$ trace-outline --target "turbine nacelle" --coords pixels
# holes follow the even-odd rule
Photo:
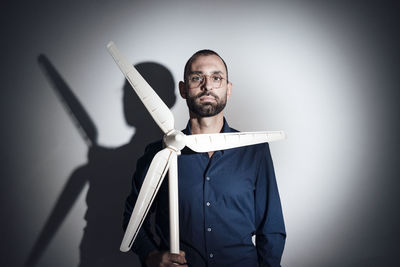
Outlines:
[[[170,148],[176,151],[176,152],[180,152],[186,145],[186,135],[184,134],[180,131],[176,130],[172,130],[163,137],[163,141],[166,147]]]

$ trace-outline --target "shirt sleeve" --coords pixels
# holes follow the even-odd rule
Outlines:
[[[133,177],[132,184],[132,188],[131,192],[126,201],[123,219],[123,229],[126,230],[128,224],[142,184],[153,157],[155,153],[150,152],[148,146],[146,149],[145,155],[138,160],[137,163],[136,170]],[[154,240],[153,235],[151,231],[150,223],[149,214],[148,214],[132,246],[132,251],[138,255],[140,260],[143,265],[147,256],[151,251],[158,250],[158,247]],[[150,211],[151,212],[155,209],[152,207]]]
[[[272,160],[268,144],[265,144],[258,171],[255,194],[256,220],[256,244],[259,266],[266,267],[279,267],[285,243],[286,235],[283,216],[278,189]]]

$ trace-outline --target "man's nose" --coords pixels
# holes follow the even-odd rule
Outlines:
[[[212,90],[213,89],[213,85],[212,82],[211,77],[207,76],[204,76],[204,80],[201,87],[202,89],[208,91],[208,90]]]

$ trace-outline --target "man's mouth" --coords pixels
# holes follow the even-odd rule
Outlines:
[[[213,95],[211,92],[204,92],[202,93],[198,96],[196,97],[202,102],[218,101],[217,100],[218,97]]]
[[[205,102],[216,101],[215,97],[211,96],[201,96],[200,99],[201,102]]]

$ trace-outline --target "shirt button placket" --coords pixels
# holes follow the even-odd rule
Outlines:
[[[211,178],[210,176],[206,176],[205,179],[206,181],[205,188],[208,188],[211,184],[210,185]],[[214,257],[214,253],[210,251],[209,250],[208,256],[209,260],[212,260]],[[209,233],[213,230],[212,229],[210,225],[206,228],[206,232]],[[206,207],[210,207],[211,206],[211,202],[209,201],[205,201]],[[208,245],[208,249],[212,249],[212,245],[210,242]],[[208,236],[208,241],[210,241],[211,236]],[[206,225],[208,224],[206,219]]]
[[[214,258],[214,254],[210,252],[209,255],[209,259],[213,259]],[[206,204],[207,207],[210,207],[211,206],[211,202],[207,201]],[[206,230],[208,231],[206,232],[211,232],[212,230],[211,226],[210,228],[209,226]]]

